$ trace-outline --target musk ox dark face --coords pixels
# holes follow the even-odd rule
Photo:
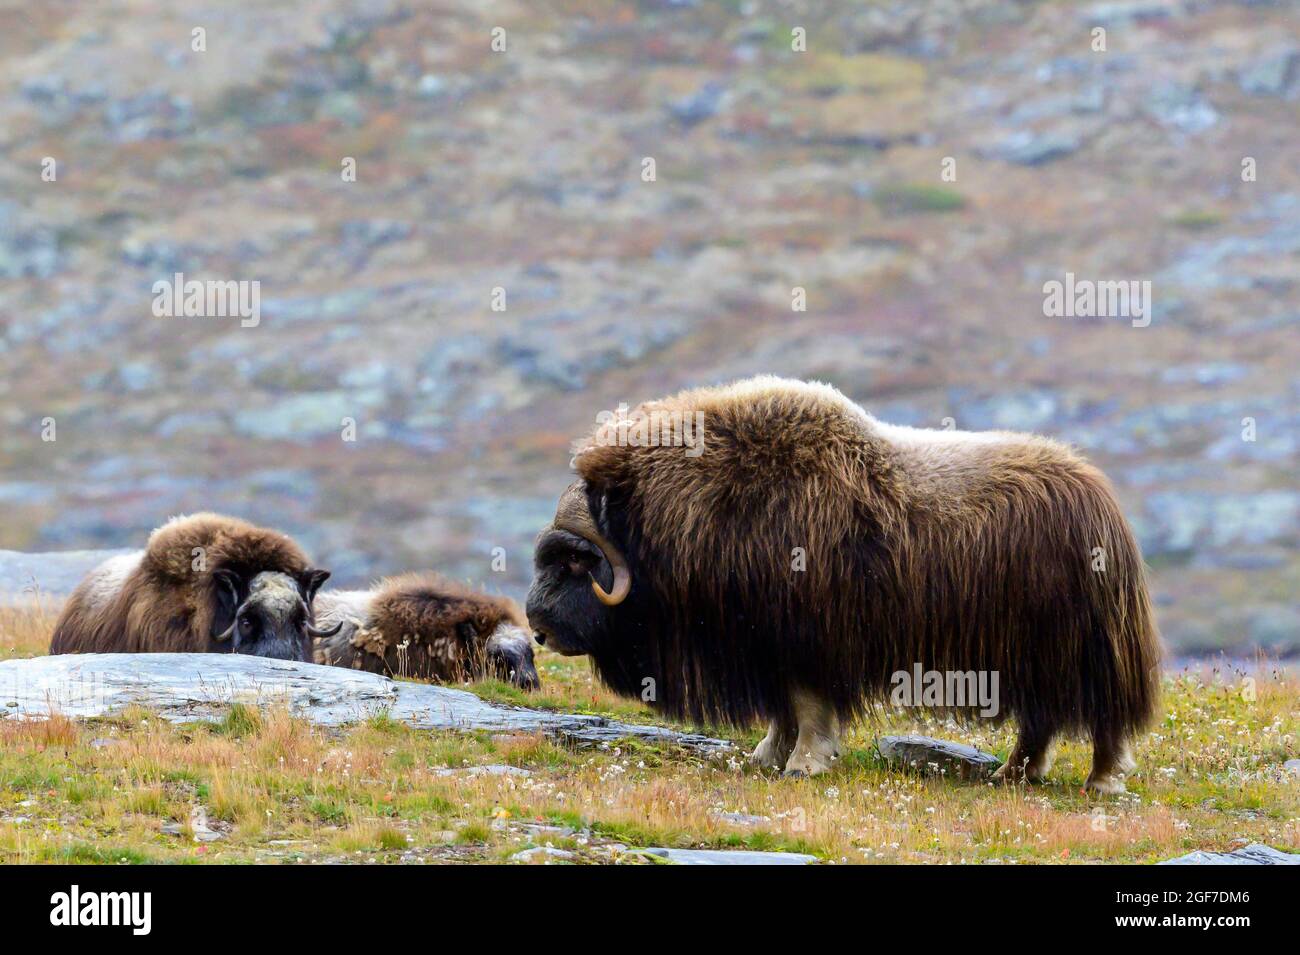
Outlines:
[[[311,607],[317,590],[329,575],[328,571],[312,569],[295,576],[279,572],[260,572],[247,581],[237,571],[222,569],[213,572],[218,592],[218,606],[213,618],[213,638],[220,643],[229,643],[231,652],[312,663],[313,638],[337,632],[316,629]]]
[[[540,534],[536,544],[534,578],[527,597],[526,612],[537,642],[563,655],[594,655],[609,639],[610,619],[609,609],[597,596],[592,585],[592,580],[610,582],[613,573],[608,562],[591,542],[573,533],[550,526]]]
[[[482,669],[485,675],[516,685],[522,689],[531,691],[540,687],[540,679],[535,667],[534,654],[528,632],[521,627],[510,625],[501,625],[495,629],[484,645]]]
[[[534,579],[526,601],[526,615],[537,642],[565,656],[589,655],[601,679],[618,693],[637,696],[657,707],[664,701],[653,688],[662,687],[663,659],[652,644],[653,608],[647,604],[648,589],[633,590],[636,550],[615,530],[601,531],[592,515],[602,511],[602,496],[591,497],[586,483],[577,481],[562,494],[554,521],[541,532],[536,542]],[[603,498],[606,517],[618,518],[618,506]]]

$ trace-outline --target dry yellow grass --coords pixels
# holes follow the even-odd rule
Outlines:
[[[93,722],[0,720],[0,861],[501,861],[528,847],[548,845],[572,861],[636,860],[618,848],[651,845],[780,849],[810,852],[834,862],[1061,862],[1154,861],[1197,848],[1228,849],[1242,838],[1300,852],[1300,781],[1280,768],[1296,752],[1300,688],[1286,671],[1265,669],[1168,677],[1163,721],[1136,747],[1140,766],[1125,796],[1096,800],[1079,791],[1087,769],[1088,747],[1066,742],[1047,786],[1008,788],[902,774],[881,763],[871,744],[878,732],[924,732],[971,743],[1004,755],[1011,741],[1010,728],[956,727],[894,711],[852,730],[841,764],[828,776],[794,782],[755,772],[736,756],[711,759],[677,749],[637,742],[578,750],[534,734],[421,733],[381,717],[339,732],[313,727],[280,710],[237,707],[219,724],[170,725],[138,709]],[[585,662],[542,654],[538,661],[546,686],[530,703],[653,720],[638,703],[615,699],[595,683]],[[48,615],[25,621],[12,614],[2,617],[1,645],[40,652]],[[528,775],[447,774],[445,769],[500,763],[524,769]],[[497,683],[470,687],[486,696],[522,701],[516,691]],[[747,748],[758,733],[730,735]]]
[[[35,594],[30,603],[22,606],[0,606],[0,659],[21,658],[45,653],[49,646],[51,634],[59,609],[51,605],[49,600]]]

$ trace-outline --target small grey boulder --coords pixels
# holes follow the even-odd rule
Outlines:
[[[980,780],[989,778],[1003,763],[998,757],[967,745],[918,735],[881,736],[877,741],[877,747],[882,757],[889,762],[924,772],[945,772],[964,780]]]

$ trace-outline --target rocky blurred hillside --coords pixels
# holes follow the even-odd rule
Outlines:
[[[1293,2],[1010,2],[1003,0],[799,4],[760,0],[227,3],[65,0],[41,5],[6,0],[0,17],[0,548],[35,550],[134,546],[168,514],[220,508],[294,532],[342,582],[427,565],[518,596],[527,587],[531,541],[568,479],[568,441],[605,410],[691,385],[762,372],[828,379],[881,417],[901,423],[1032,429],[1076,443],[1109,471],[1143,538],[1168,639],[1179,650],[1300,647],[1297,458],[1300,338],[1300,5]],[[1067,273],[1100,280],[1151,280],[1155,307],[1149,328],[1122,318],[1045,318],[1042,285]],[[154,317],[152,284],[173,274],[261,282],[261,320]],[[792,288],[806,288],[807,311],[791,311]],[[806,30],[807,52],[790,49],[794,27]],[[356,441],[341,440],[343,418],[357,421]],[[495,547],[506,549],[504,574],[490,566]]]

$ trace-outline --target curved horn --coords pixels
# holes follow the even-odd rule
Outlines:
[[[308,623],[305,628],[308,634],[314,638],[328,638],[337,634],[341,629],[343,625],[343,621],[339,620],[333,627],[325,630],[319,629],[312,623]]]
[[[579,483],[570,486],[560,498],[553,527],[571,533],[586,540],[598,549],[613,571],[613,588],[609,593],[603,589],[593,575],[591,581],[594,593],[604,605],[612,607],[622,603],[629,594],[631,586],[630,570],[622,553],[601,534],[590,512],[583,486]]]
[[[217,568],[212,571],[212,576],[217,594],[217,613],[221,608],[221,600],[223,595],[230,601],[231,621],[228,627],[222,632],[212,638],[218,642],[225,642],[231,639],[235,632],[240,604],[240,598],[239,594],[241,583],[239,575],[234,571],[228,568]]]

